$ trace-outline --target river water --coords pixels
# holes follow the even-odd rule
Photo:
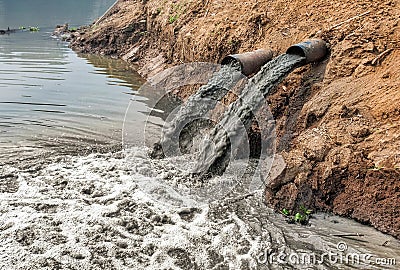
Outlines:
[[[68,48],[68,44],[52,37],[51,34],[57,24],[69,23],[71,27],[88,24],[104,13],[113,1],[92,1],[37,1],[30,3],[24,3],[20,1],[0,1],[0,29],[13,29],[32,26],[41,28],[39,32],[20,31],[7,35],[0,36],[0,119],[1,133],[0,140],[1,158],[6,162],[38,154],[44,155],[48,152],[56,152],[72,153],[79,150],[89,152],[111,147],[120,144],[123,117],[130,100],[143,81],[135,71],[123,62],[91,56],[78,56]],[[139,102],[140,96],[135,99]]]
[[[54,25],[69,22],[72,27],[90,23],[110,6],[114,1],[32,1],[28,2],[0,0],[0,29],[37,26],[41,31],[32,33],[24,31],[0,36],[0,269],[398,269],[400,258],[400,245],[399,241],[372,228],[344,218],[321,213],[315,215],[308,226],[287,223],[284,218],[264,205],[262,188],[245,192],[238,187],[216,200],[204,201],[193,195],[185,157],[171,157],[161,160],[150,160],[147,155],[149,149],[137,142],[143,142],[144,123],[149,120],[157,126],[163,123],[170,101],[159,102],[157,94],[139,89],[144,81],[125,62],[89,55],[79,56],[69,49],[67,44],[51,37]],[[128,107],[130,145],[121,151],[121,141],[124,118]],[[231,175],[225,174],[214,179],[214,183],[226,181]],[[158,101],[159,108],[149,117],[148,110]]]

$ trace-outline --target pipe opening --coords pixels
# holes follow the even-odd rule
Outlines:
[[[289,47],[286,53],[288,54],[297,55],[302,57],[306,57],[306,55],[303,49],[299,46],[294,45],[290,47]]]
[[[326,56],[328,52],[327,45],[325,41],[321,39],[310,39],[297,44],[295,44],[289,47],[286,52],[288,54],[297,55],[303,57],[305,57],[305,63],[308,63],[320,61]]]
[[[243,70],[243,65],[240,60],[239,60],[233,56],[229,55],[227,56],[221,61],[221,65],[226,65],[239,64],[242,70]]]
[[[246,76],[251,76],[256,73],[260,70],[262,66],[272,59],[273,55],[272,51],[268,49],[260,49],[255,51],[238,54],[229,55],[224,58],[221,63],[222,65],[235,64],[241,68],[241,72]]]

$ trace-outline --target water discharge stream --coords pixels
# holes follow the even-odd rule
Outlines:
[[[265,102],[265,96],[271,93],[286,76],[303,62],[306,58],[297,55],[287,54],[283,54],[268,62],[255,76],[251,78],[248,84],[244,88],[240,96],[229,108],[220,122],[211,132],[209,136],[210,140],[206,141],[200,152],[201,156],[198,165],[196,169],[197,173],[202,174],[206,173],[219,174],[223,173],[229,162],[229,152],[236,149],[243,135],[239,130],[243,125],[245,130],[248,130],[253,119],[260,106]]]
[[[231,89],[242,79],[245,78],[241,72],[239,63],[234,63],[222,66],[220,70],[213,76],[207,84],[199,88],[199,90],[189,98],[185,105],[180,107],[180,109],[172,121],[168,123],[162,138],[160,142],[155,145],[151,155],[152,158],[178,155],[180,151],[180,147],[179,145],[181,132],[191,132],[189,131],[183,131],[187,125],[198,119],[206,118],[209,111],[213,109],[216,105],[227,93]],[[193,132],[198,132],[198,130],[193,130]]]

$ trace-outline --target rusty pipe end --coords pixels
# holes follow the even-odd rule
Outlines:
[[[258,72],[261,68],[265,64],[272,59],[273,55],[273,51],[269,49],[260,49],[255,51],[238,54],[228,55],[221,61],[221,65],[226,65],[234,63],[238,63],[240,65],[241,71],[245,76],[249,76]]]
[[[305,63],[315,62],[321,60],[327,55],[328,51],[327,44],[324,40],[320,39],[310,39],[293,45],[288,48],[286,52],[288,54],[292,54],[302,56],[306,58]]]

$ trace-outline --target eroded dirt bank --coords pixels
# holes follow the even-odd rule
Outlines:
[[[399,1],[296,1],[238,1],[197,1],[193,0],[173,1],[125,1],[118,3],[104,19],[97,24],[77,32],[71,43],[73,49],[86,53],[97,53],[121,58],[139,65],[141,74],[150,76],[170,66],[182,63],[198,61],[218,62],[227,54],[268,47],[281,54],[290,45],[310,37],[321,37],[330,43],[331,55],[323,62],[298,69],[286,79],[268,101],[277,122],[279,141],[277,160],[284,164],[270,180],[266,190],[266,200],[277,209],[286,208],[294,209],[302,205],[350,217],[400,238],[400,111],[399,32],[400,8]]]

